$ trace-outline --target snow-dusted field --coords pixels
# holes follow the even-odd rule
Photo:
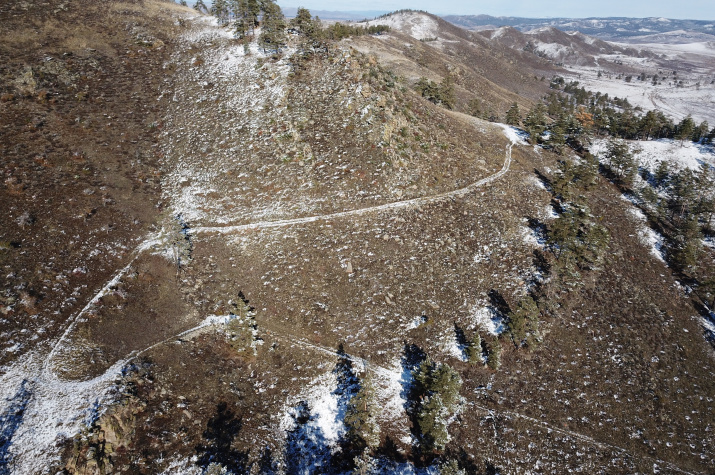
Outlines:
[[[597,67],[582,67],[566,66],[571,72],[566,79],[575,80],[588,90],[628,99],[631,104],[647,110],[658,109],[678,122],[689,114],[698,122],[705,120],[711,124],[715,123],[715,86],[712,82],[715,78],[715,48],[709,43],[668,44],[618,45],[626,48],[633,47],[655,53],[657,57],[635,57],[622,54],[605,54],[596,57]],[[622,79],[616,79],[616,75],[605,74],[605,71],[613,70],[616,63],[635,68],[651,77],[654,73],[667,78],[655,87],[650,80],[640,82],[634,74],[630,83]],[[683,87],[676,87],[676,77],[671,74],[677,70],[677,81],[683,80]],[[598,71],[604,72],[603,77],[598,77]]]
[[[382,25],[389,26],[392,30],[401,31],[409,35],[418,40],[438,37],[440,29],[437,21],[425,15],[417,14],[413,12],[403,12],[384,18],[373,20],[366,24],[371,26]]]
[[[674,167],[678,169],[690,168],[697,171],[704,163],[715,167],[715,147],[711,145],[703,145],[685,141],[681,144],[679,140],[665,139],[649,141],[636,141],[628,142],[631,152],[635,153],[635,157],[640,167],[646,168],[654,173],[661,161],[667,161]],[[591,152],[595,155],[599,156],[605,153],[608,141],[603,139],[596,139],[592,145]]]

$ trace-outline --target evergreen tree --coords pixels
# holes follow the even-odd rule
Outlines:
[[[509,109],[506,114],[505,123],[512,126],[519,126],[521,122],[521,114],[518,105],[515,101]]]
[[[235,33],[238,38],[243,38],[254,34],[255,27],[258,25],[258,19],[261,9],[258,0],[231,0],[233,13],[235,20]]]
[[[678,125],[676,133],[675,138],[681,141],[681,147],[686,139],[691,139],[696,127],[694,122],[691,116],[687,116],[686,118],[681,121]]]
[[[592,221],[588,207],[572,204],[549,226],[548,243],[555,252],[558,260],[563,261],[562,268],[567,271],[572,268],[575,277],[576,267],[585,270],[592,269],[602,262],[610,237],[607,229]]]
[[[703,163],[696,179],[698,202],[696,205],[695,210],[705,224],[704,226],[705,230],[712,230],[712,223],[715,212],[715,172],[709,164]]]
[[[585,152],[582,162],[574,167],[574,180],[578,187],[583,190],[588,190],[597,184],[599,175],[599,163],[598,158],[587,152]]]
[[[501,358],[502,348],[501,343],[498,337],[495,337],[488,341],[487,346],[488,351],[487,362],[488,367],[495,371],[498,370],[501,365]]]
[[[259,37],[259,43],[265,52],[269,50],[279,52],[284,45],[286,40],[284,31],[286,27],[284,16],[279,6],[272,0],[265,0],[262,7],[263,11],[263,15],[261,29],[261,33]]]
[[[350,400],[345,414],[344,422],[347,428],[346,438],[351,445],[360,451],[366,448],[373,450],[380,444],[380,429],[377,420],[378,407],[375,399],[374,390],[371,379],[366,373],[361,382],[360,390]]]
[[[229,20],[229,8],[227,0],[213,0],[211,8],[210,13],[217,18],[219,25],[226,25]]]
[[[564,129],[560,125],[556,124],[555,126],[551,128],[549,136],[546,141],[546,145],[555,153],[561,155],[566,144],[566,137]]]
[[[657,187],[664,188],[668,185],[668,181],[670,176],[670,166],[667,160],[663,160],[659,162],[659,163],[654,176],[654,179]]]
[[[595,111],[593,119],[594,119],[594,127],[598,136],[603,135],[608,133],[610,129],[611,123],[610,117],[608,113],[602,109],[599,109]]]
[[[545,106],[543,104],[539,103],[532,108],[527,114],[524,120],[524,126],[526,131],[530,136],[530,142],[534,144],[538,143],[542,134],[546,128]]]
[[[715,127],[713,127],[713,128],[709,133],[707,136],[706,141],[706,143],[711,143],[715,142]]]
[[[365,448],[362,453],[354,458],[353,460],[355,467],[354,473],[358,475],[369,475],[377,472],[378,466],[376,459],[371,455],[371,449]]]
[[[469,363],[474,365],[483,363],[481,337],[479,331],[475,331],[473,336],[466,346],[465,352]]]
[[[709,125],[707,121],[703,121],[699,126],[695,128],[694,133],[693,131],[692,141],[698,143],[707,139]]]
[[[641,120],[639,125],[639,129],[641,132],[641,136],[645,138],[645,140],[650,140],[652,133],[657,130],[659,123],[657,115],[655,111],[652,110],[647,112],[645,116]]]
[[[465,470],[460,468],[457,459],[449,459],[442,462],[439,466],[439,475],[466,475],[467,473]]]
[[[442,105],[448,109],[453,109],[456,99],[453,80],[451,75],[447,75],[441,80],[439,87],[439,98]]]
[[[433,81],[429,80],[425,77],[421,77],[415,85],[416,89],[423,97],[432,102],[450,109],[454,106],[455,98],[455,94],[452,80],[450,76],[448,75],[438,84]]]
[[[702,280],[700,288],[704,294],[703,299],[708,306],[711,313],[715,310],[715,276],[713,276]]]
[[[687,218],[676,221],[677,225],[670,252],[671,256],[671,261],[676,267],[682,271],[690,270],[697,264],[699,255],[701,248],[701,238],[702,238],[697,220],[694,216],[688,216]]]
[[[518,347],[527,339],[527,336],[533,335],[532,342],[538,340],[538,319],[540,312],[534,300],[530,295],[525,295],[518,303],[516,307],[508,316],[508,327],[515,345]]]
[[[480,99],[474,98],[469,101],[469,102],[467,106],[469,114],[475,117],[481,117],[482,115],[481,104],[479,100]],[[715,128],[714,131],[715,133]]]
[[[450,439],[448,431],[448,422],[457,409],[460,399],[459,392],[462,385],[462,381],[458,374],[452,368],[445,364],[437,364],[427,357],[413,373],[417,393],[421,396],[416,412],[417,425],[419,430],[420,448],[425,453],[442,452]]]
[[[576,170],[569,159],[558,161],[558,171],[554,176],[552,180],[552,190],[557,198],[566,201],[570,200],[573,182],[575,181],[575,176]]]
[[[306,35],[310,35],[311,31],[315,26],[310,12],[307,8],[299,7],[297,11],[296,16],[289,22],[289,26],[297,31]]]
[[[186,0],[180,0],[179,4],[182,6],[188,6]]]
[[[631,152],[628,144],[622,140],[612,139],[607,144],[606,158],[609,168],[614,175],[617,182],[628,187],[632,186],[637,170],[634,154]]]
[[[671,211],[671,220],[675,221],[687,219],[697,201],[697,196],[698,190],[696,177],[692,170],[688,169],[684,169],[671,177],[671,181],[669,189],[669,207]]]
[[[195,10],[201,13],[208,13],[208,9],[203,0],[197,0],[194,6]]]

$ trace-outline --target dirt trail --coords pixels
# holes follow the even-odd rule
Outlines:
[[[23,441],[35,441],[28,450],[22,450],[15,459],[18,467],[29,473],[39,472],[46,462],[47,448],[55,444],[58,434],[75,434],[99,410],[106,401],[117,377],[127,363],[153,348],[183,336],[187,337],[211,325],[206,322],[130,355],[116,362],[101,375],[85,381],[64,381],[54,372],[53,367],[58,354],[69,341],[72,332],[91,307],[115,285],[144,253],[161,241],[161,235],[150,235],[136,247],[129,260],[89,301],[69,322],[61,337],[57,340],[45,357],[39,358],[32,357],[13,366],[0,379],[0,384],[8,390],[21,387],[25,396],[23,419],[13,431],[11,438],[14,443],[23,444]],[[252,229],[264,229],[296,225],[337,218],[359,216],[371,213],[424,205],[469,194],[478,188],[495,181],[506,174],[510,170],[512,149],[519,139],[508,126],[502,125],[505,134],[510,141],[506,149],[503,167],[496,173],[460,189],[436,195],[391,203],[379,206],[310,217],[275,221],[258,222],[239,226],[193,228],[193,233],[234,233]],[[369,364],[370,371],[381,372],[383,377],[389,375],[389,370]],[[313,344],[313,349],[332,353],[331,349],[323,349]],[[295,341],[307,347],[309,342]],[[367,364],[365,360],[356,361],[361,364]]]
[[[583,443],[589,444],[603,450],[612,450],[634,458],[648,460],[665,467],[669,470],[680,473],[692,475],[696,474],[683,469],[669,462],[647,455],[636,455],[617,445],[599,441],[585,434],[561,428],[555,425],[514,411],[504,410],[497,410],[472,402],[466,402],[470,407],[493,417],[500,416],[522,419],[534,425],[562,435],[572,437]],[[352,362],[382,378],[389,378],[391,370],[371,362],[366,359],[346,354],[339,355],[337,351],[284,334],[271,329],[270,332],[271,336],[279,338],[307,349],[334,356],[346,357]]]
[[[192,228],[192,232],[196,234],[214,233],[225,234],[237,233],[248,230],[263,229],[303,224],[339,218],[361,216],[366,214],[411,207],[417,207],[441,201],[466,195],[482,186],[498,179],[508,172],[511,164],[512,148],[515,142],[511,142],[507,147],[505,160],[502,168],[496,173],[471,184],[463,188],[441,194],[394,202],[382,205],[315,216],[282,220],[258,222],[235,226],[217,226]]]

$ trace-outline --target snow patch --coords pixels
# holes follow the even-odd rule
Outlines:
[[[338,381],[335,372],[330,371],[315,379],[307,386],[307,390],[296,397],[291,397],[287,403],[287,407],[280,422],[280,429],[286,433],[296,429],[296,420],[301,402],[306,402],[311,417],[305,424],[305,436],[316,445],[335,445],[346,430],[343,421],[344,415],[339,406],[338,396],[335,391],[338,385]]]
[[[423,315],[415,317],[408,325],[406,330],[410,330],[415,329],[417,328],[428,321],[427,317]]]
[[[473,325],[479,329],[496,336],[504,332],[506,328],[504,319],[500,312],[489,306],[482,306],[478,304],[472,308],[470,316]]]
[[[388,26],[392,29],[406,34],[418,40],[437,37],[440,30],[439,26],[436,20],[425,14],[418,12],[403,12],[393,14],[389,16],[369,21],[367,25],[371,26],[384,25]]]
[[[634,206],[628,209],[629,212],[638,224],[637,229],[640,242],[650,249],[652,255],[653,255],[661,261],[665,263],[665,259],[664,255],[665,251],[664,242],[664,237],[652,229],[647,224],[647,219],[640,209],[639,209]]]

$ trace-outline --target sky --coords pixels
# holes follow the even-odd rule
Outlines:
[[[435,14],[454,14],[469,15],[486,14],[496,16],[512,16],[534,18],[568,17],[573,18],[596,17],[663,17],[677,19],[715,20],[715,0],[593,0],[589,1],[569,0],[513,0],[507,1],[493,0],[361,0],[277,0],[280,7],[293,7],[302,6],[312,10],[345,11],[392,11],[405,8],[425,10]]]

